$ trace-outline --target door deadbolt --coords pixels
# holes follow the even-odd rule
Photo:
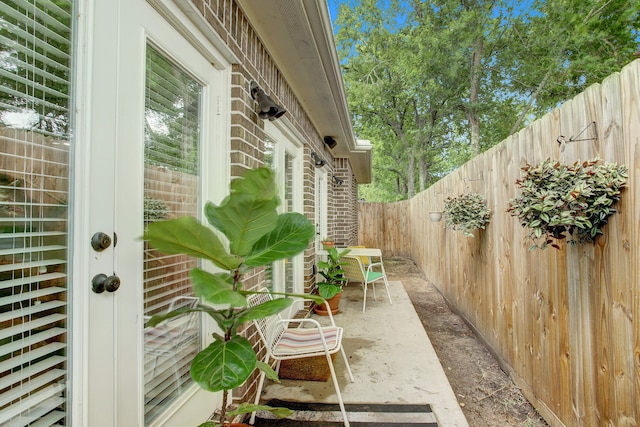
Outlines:
[[[91,246],[95,251],[100,252],[108,248],[111,244],[111,240],[110,236],[102,232],[97,232],[92,236],[91,241]]]
[[[106,274],[99,274],[94,276],[91,283],[92,291],[99,294],[105,291],[109,292],[113,292],[117,291],[121,283],[119,277],[115,275],[109,276],[104,275]]]

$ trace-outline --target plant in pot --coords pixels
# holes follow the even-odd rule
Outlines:
[[[333,238],[327,237],[326,237],[321,240],[321,241],[323,248],[326,249],[332,248],[335,246],[335,242]]]
[[[444,199],[444,214],[446,226],[454,230],[461,230],[465,236],[474,237],[473,231],[477,229],[484,229],[486,224],[489,220],[491,212],[488,208],[485,200],[480,194],[474,193],[463,194],[456,197]]]
[[[256,367],[266,372],[269,378],[277,380],[277,375],[269,365],[259,361],[250,341],[239,333],[247,322],[274,314],[290,306],[293,300],[285,296],[254,307],[247,307],[246,295],[254,293],[242,287],[243,274],[281,259],[291,257],[306,249],[314,237],[314,227],[308,219],[299,213],[277,213],[278,200],[273,171],[264,167],[249,171],[241,178],[232,180],[229,195],[218,205],[208,202],[205,207],[205,217],[218,232],[191,217],[152,222],[143,236],[154,248],[167,254],[185,254],[209,261],[223,271],[214,273],[195,267],[190,273],[194,294],[202,300],[196,308],[181,308],[165,314],[153,316],[146,325],[151,326],[188,312],[202,312],[208,315],[217,323],[221,332],[213,335],[213,342],[194,356],[190,368],[190,376],[203,389],[213,392],[223,391],[223,405],[212,421],[205,422],[201,427],[226,426],[232,417],[262,409],[270,410],[279,415],[286,415],[288,410],[244,403],[229,412],[229,391],[243,384]],[[299,295],[321,302],[318,296]],[[220,234],[227,238],[228,245],[220,238]]]
[[[340,260],[352,250],[346,249],[339,251],[334,247],[326,248],[327,254],[327,259],[322,261],[318,262],[319,274],[322,276],[323,280],[317,283],[317,287],[318,295],[328,301],[332,314],[336,314],[339,309],[339,303],[342,292],[342,286],[348,281],[344,276],[344,271],[341,264],[345,262]],[[318,314],[327,314],[326,305],[317,303],[313,310]]]
[[[625,186],[627,177],[627,168],[618,164],[603,162],[596,158],[581,163],[576,161],[573,165],[566,165],[555,160],[547,159],[534,167],[528,164],[521,168],[525,175],[516,181],[516,187],[520,189],[520,194],[510,200],[507,210],[512,216],[517,216],[522,226],[531,230],[527,237],[534,242],[530,249],[552,247],[559,249],[557,241],[572,236],[566,241],[571,244],[593,242],[602,231],[602,227],[606,224],[610,215],[616,211],[611,207],[621,198],[621,189]]]

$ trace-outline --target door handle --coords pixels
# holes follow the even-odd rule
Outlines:
[[[91,282],[91,287],[93,292],[98,294],[104,292],[105,290],[108,292],[114,292],[118,290],[121,283],[119,277],[115,275],[109,276],[103,274],[99,274],[94,276]]]
[[[102,232],[97,232],[92,236],[91,241],[91,246],[95,251],[100,252],[106,249],[110,246],[112,241],[110,237],[106,234]]]

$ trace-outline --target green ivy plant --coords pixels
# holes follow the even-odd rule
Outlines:
[[[545,248],[549,245],[558,249],[557,240],[572,237],[567,241],[572,244],[596,241],[597,234],[602,234],[602,228],[607,222],[610,215],[616,211],[612,208],[621,196],[621,189],[626,185],[627,171],[626,166],[603,162],[598,158],[581,162],[577,162],[572,165],[566,165],[555,160],[547,159],[535,166],[527,164],[520,169],[525,173],[523,177],[515,181],[516,187],[520,189],[520,194],[509,201],[507,212],[519,219],[521,225],[531,231],[528,237],[534,242],[530,249]]]
[[[243,288],[242,278],[244,274],[278,260],[289,258],[306,249],[315,236],[314,225],[300,213],[277,213],[279,203],[273,170],[260,168],[248,172],[242,177],[232,181],[229,195],[218,205],[208,202],[205,207],[205,215],[208,221],[219,233],[191,217],[150,223],[144,235],[152,247],[167,254],[184,254],[207,260],[223,271],[214,273],[198,268],[192,269],[190,274],[194,294],[203,301],[195,308],[181,308],[165,314],[153,316],[145,326],[154,326],[168,319],[193,311],[206,313],[216,322],[221,332],[213,334],[213,343],[195,355],[190,367],[191,378],[203,389],[213,392],[223,391],[222,407],[215,421],[209,421],[201,425],[208,427],[225,425],[229,416],[267,408],[246,403],[231,412],[227,412],[230,391],[244,383],[256,367],[264,371],[270,379],[277,380],[277,375],[269,365],[259,361],[250,341],[237,332],[248,322],[275,314],[290,306],[293,300],[287,297],[275,299],[254,307],[248,307],[246,295],[254,293]],[[321,304],[323,300],[317,296],[301,295],[288,295],[309,298]],[[280,415],[286,415],[288,411],[281,408],[268,408]],[[229,243],[225,244],[219,235],[224,236]]]
[[[465,236],[474,237],[472,231],[480,228],[484,229],[486,224],[489,220],[491,212],[488,208],[485,200],[480,194],[474,193],[464,194],[455,197],[449,197],[444,200],[444,213],[446,227],[456,230],[461,230]]]

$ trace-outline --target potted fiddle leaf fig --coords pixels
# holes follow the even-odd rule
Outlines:
[[[267,409],[286,416],[288,410],[245,404],[228,413],[229,391],[243,384],[257,367],[266,372],[269,378],[277,380],[277,375],[269,365],[259,361],[251,342],[239,333],[248,322],[280,312],[292,304],[291,297],[278,298],[254,307],[248,307],[246,296],[254,292],[244,288],[242,280],[244,274],[278,260],[291,257],[306,249],[315,236],[313,224],[300,213],[277,213],[279,200],[272,170],[264,168],[248,171],[243,177],[232,181],[229,195],[218,205],[208,202],[205,207],[205,215],[209,223],[217,232],[192,217],[187,217],[150,223],[144,235],[152,247],[167,254],[184,254],[209,261],[222,271],[213,273],[202,268],[193,268],[190,274],[194,294],[202,300],[196,308],[185,307],[165,314],[153,316],[147,323],[149,327],[187,312],[201,312],[211,317],[218,325],[220,332],[213,334],[213,343],[195,355],[190,367],[191,378],[203,389],[213,392],[223,391],[222,406],[213,419],[200,427],[226,426],[231,416],[249,413],[259,409]],[[318,302],[323,301],[317,297],[310,297]],[[221,235],[229,242],[222,242]]]
[[[509,201],[507,212],[519,219],[521,225],[531,231],[527,237],[534,242],[529,249],[546,248],[548,244],[558,249],[557,240],[569,237],[567,241],[571,244],[593,242],[602,231],[602,227],[607,223],[609,217],[616,211],[612,208],[621,196],[621,190],[626,184],[627,170],[625,166],[604,162],[597,158],[580,163],[576,162],[572,165],[566,165],[555,160],[547,159],[535,166],[527,164],[521,168],[525,175],[515,183],[521,193]]]
[[[476,193],[464,194],[455,197],[448,197],[444,202],[444,213],[446,227],[455,230],[460,230],[468,237],[474,237],[473,231],[480,228],[484,229],[486,224],[489,220],[491,212],[488,208],[485,199],[480,195]]]

